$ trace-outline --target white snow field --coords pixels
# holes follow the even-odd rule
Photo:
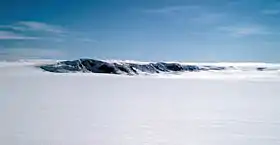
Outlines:
[[[26,62],[1,62],[0,73],[0,145],[7,145],[280,145],[280,77],[279,72],[228,72],[224,73],[212,72],[191,72],[180,75],[142,76],[132,76],[86,73],[54,73],[46,72],[32,66],[38,63]]]

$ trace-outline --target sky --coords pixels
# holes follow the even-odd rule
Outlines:
[[[71,59],[86,58],[154,61],[217,62],[280,62],[280,0],[20,0],[9,0],[7,1],[0,1],[0,60],[23,59]]]

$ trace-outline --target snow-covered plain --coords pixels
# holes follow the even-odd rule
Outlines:
[[[33,66],[39,62],[2,62],[0,69],[0,145],[7,145],[276,145],[280,144],[280,76],[278,72],[192,72],[176,75],[130,76],[105,74],[81,73],[61,74],[45,72]]]

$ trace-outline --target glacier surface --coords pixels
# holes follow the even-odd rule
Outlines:
[[[7,145],[36,145],[40,144],[59,145],[157,145],[274,145],[280,145],[280,99],[279,95],[280,81],[277,70],[267,71],[256,71],[256,67],[277,68],[277,64],[251,64],[247,63],[237,64],[220,63],[216,64],[188,64],[200,67],[204,65],[228,67],[233,66],[239,70],[222,70],[186,72],[175,74],[171,73],[145,76],[139,75],[128,76],[124,75],[115,75],[99,73],[54,73],[47,71],[42,71],[38,66],[57,64],[62,61],[22,61],[18,62],[0,62],[0,144]],[[132,62],[138,64],[147,64],[145,63]]]

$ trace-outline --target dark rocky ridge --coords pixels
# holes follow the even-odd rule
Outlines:
[[[212,70],[213,71],[217,71],[229,69],[234,69],[234,67],[233,66],[229,66],[225,67],[224,66],[194,65],[188,65],[177,63],[167,63],[163,62],[151,63],[144,63],[146,64],[141,63],[119,62],[108,62],[99,60],[91,59],[78,59],[80,60],[68,61],[64,61],[54,64],[42,65],[38,67],[48,72],[61,73],[81,72],[88,73],[96,73],[119,74],[133,75],[144,74],[154,74],[161,73],[184,72],[189,72],[208,71]],[[256,68],[257,71],[262,71],[266,70],[266,68]]]
[[[142,64],[134,63],[118,62],[120,63],[112,62],[108,62],[99,60],[89,59],[78,59],[80,60],[68,61],[64,61],[53,64],[44,65],[38,66],[42,69],[46,71],[58,73],[79,72],[105,73],[112,74],[120,74],[135,75],[143,73],[150,74],[160,73],[164,72],[168,73],[169,72],[182,72],[186,71],[191,72],[200,71],[204,71],[213,69],[214,70],[218,70],[224,69],[226,68],[222,67],[205,66],[201,68],[195,65],[184,65],[177,63],[163,63],[165,62],[152,63]]]

